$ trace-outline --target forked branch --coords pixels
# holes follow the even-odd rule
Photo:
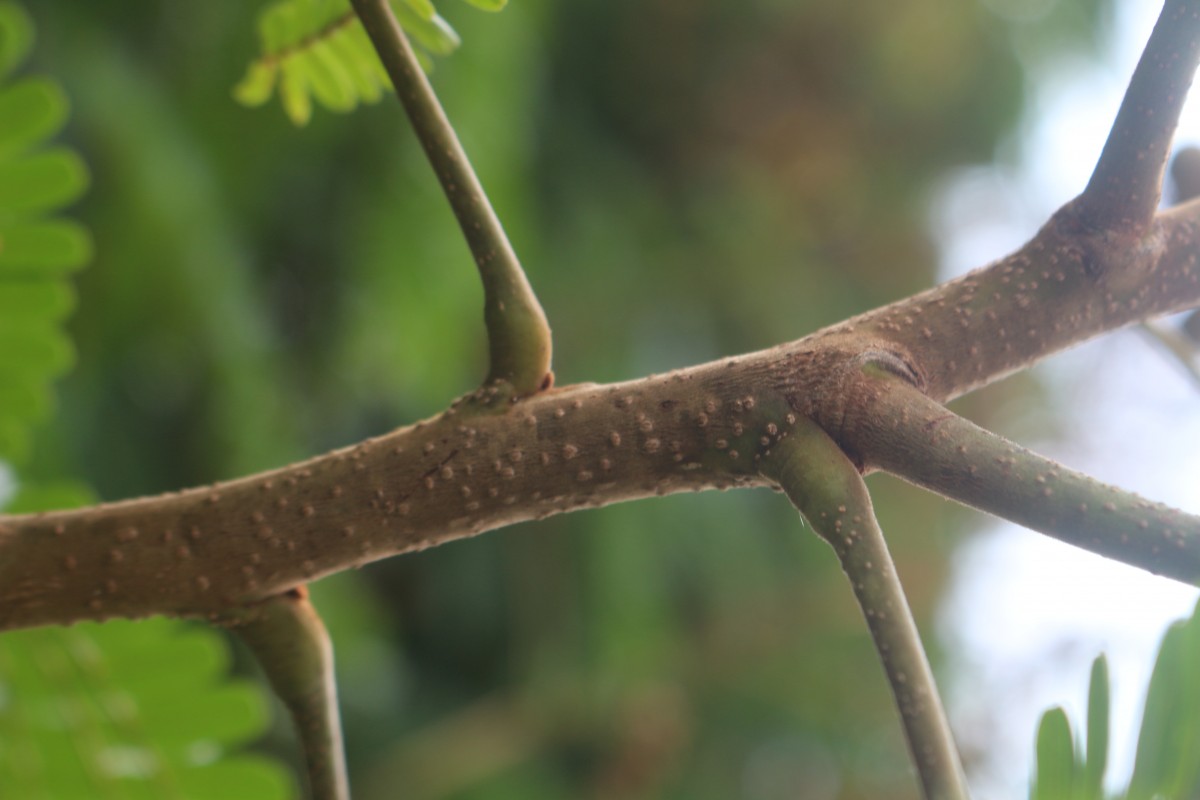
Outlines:
[[[544,313],[491,204],[387,0],[352,0],[353,6],[376,49],[448,199],[476,263],[483,282],[490,363],[486,384],[490,387],[504,389],[507,383],[513,396],[527,396],[548,387],[552,380],[550,368],[552,350],[550,330]]]

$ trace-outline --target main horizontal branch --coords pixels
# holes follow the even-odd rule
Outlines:
[[[207,615],[274,595],[319,576],[502,526],[567,511],[658,494],[762,484],[756,465],[800,415],[815,419],[838,443],[864,362],[889,364],[939,403],[1109,329],[1200,304],[1198,205],[1190,204],[1160,215],[1144,242],[1118,247],[1061,222],[1070,205],[1019,252],[983,270],[784,346],[613,386],[585,384],[539,394],[491,415],[455,406],[440,416],[294,466],[213,486],[71,511],[0,518],[0,629],[116,616]]]

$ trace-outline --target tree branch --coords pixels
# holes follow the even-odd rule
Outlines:
[[[1200,58],[1200,7],[1192,0],[1167,0],[1136,69],[1100,158],[1086,189],[1077,202],[1081,221],[1093,229],[1140,234],[1147,230],[1158,206],[1163,174],[1175,128]]]
[[[303,587],[251,606],[232,609],[213,620],[236,633],[255,655],[275,692],[289,709],[304,752],[312,800],[350,800],[334,672],[332,648],[325,628]]]
[[[263,600],[327,574],[523,520],[657,494],[762,484],[756,460],[800,418],[811,418],[852,455],[858,447],[878,458],[901,458],[901,439],[871,441],[864,409],[877,406],[882,389],[862,379],[865,364],[879,364],[924,390],[925,411],[1102,332],[1200,304],[1200,203],[1193,202],[1159,213],[1143,237],[1115,236],[1078,225],[1078,211],[1069,203],[1020,251],[986,268],[777,348],[608,387],[586,384],[541,393],[483,416],[452,408],[435,418],[302,463],[238,480],[156,497],[39,515],[0,517],[0,628],[152,614],[208,615]],[[984,485],[919,474],[931,466],[915,461],[908,477],[987,510]],[[375,0],[355,0],[374,36],[399,37]],[[388,68],[425,79],[392,48],[380,48]],[[1014,476],[993,470],[1002,495]],[[489,328],[494,351],[502,339],[501,328]],[[972,466],[937,456],[948,469]],[[1185,561],[1176,558],[1163,566],[1181,570]],[[1120,558],[1119,535],[1107,545]],[[878,465],[904,473],[895,460]],[[1194,580],[1190,565],[1179,578]],[[444,120],[436,106],[424,112]],[[931,449],[909,442],[914,453]]]
[[[857,469],[823,430],[810,423],[802,423],[777,445],[770,457],[763,460],[764,474],[776,480],[818,534],[834,548],[865,616],[896,701],[913,761],[917,768],[925,798],[966,799],[969,795],[958,753],[913,617],[871,503],[867,489]]]
[[[489,341],[490,366],[486,385],[510,384],[509,394],[526,397],[548,387],[552,381],[550,370],[552,347],[548,322],[499,220],[435,94],[386,0],[352,0],[353,6],[374,45],[448,199],[480,272],[485,294],[485,320]],[[484,402],[492,400],[486,391],[478,396]]]
[[[1192,585],[1200,585],[1200,518],[1102,483],[993,434],[956,415],[892,375],[865,378],[864,392],[872,397],[845,426],[843,443],[861,456],[868,468],[882,469],[942,495],[1077,546]]]

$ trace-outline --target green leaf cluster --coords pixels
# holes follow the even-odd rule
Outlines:
[[[295,785],[285,770],[273,761],[254,755],[226,755],[229,750],[259,736],[268,720],[261,693],[251,683],[223,680],[230,656],[222,639],[211,631],[160,618],[136,622],[123,621],[11,632],[0,638],[0,783],[6,796],[28,798],[211,798],[252,797],[268,800],[295,796]]]
[[[1189,619],[1176,621],[1167,631],[1161,643],[1145,701],[1133,772],[1127,791],[1117,796],[1126,800],[1146,800],[1200,796],[1200,691],[1195,679],[1200,672],[1200,604]],[[1069,719],[1061,706],[1049,710],[1043,715],[1037,737],[1035,774],[1030,795],[1033,800],[1105,800],[1103,786],[1109,731],[1109,680],[1106,660],[1100,655],[1093,664],[1089,689],[1086,748],[1073,737]]]
[[[9,632],[0,638],[0,798],[283,798],[295,796],[295,783],[283,767],[264,758],[230,753],[232,748],[260,735],[268,722],[262,691],[250,683],[224,680],[230,655],[219,633],[164,619]],[[76,302],[69,275],[91,259],[91,235],[81,225],[55,216],[63,207],[77,199],[88,185],[88,172],[78,154],[46,143],[65,125],[69,109],[64,91],[52,79],[14,75],[33,49],[34,29],[28,14],[16,3],[0,1],[0,459],[22,470],[30,451],[30,429],[51,411],[50,382],[71,367],[75,352],[62,323]],[[95,502],[90,490],[69,482],[24,483],[5,511],[23,513]]]
[[[43,77],[14,77],[15,70],[25,61],[33,46],[34,29],[24,10],[12,2],[0,2],[0,459],[16,464],[28,457],[30,425],[44,419],[52,408],[50,382],[71,367],[74,350],[61,324],[74,307],[75,295],[66,277],[89,261],[92,246],[88,232],[75,222],[54,217],[57,212],[83,194],[88,182],[88,173],[79,155],[65,148],[46,145],[46,140],[62,129],[69,111],[64,93],[56,82]]]
[[[248,66],[246,74],[233,91],[235,99],[247,106],[262,106],[277,90],[285,113],[295,125],[305,125],[311,119],[313,101],[334,112],[349,112],[362,103],[376,103],[391,84],[362,26],[350,8],[348,0],[282,0],[264,9],[258,20],[261,55]],[[431,0],[394,0],[391,4],[398,20],[417,47],[417,56],[426,70],[432,69],[432,56],[450,55],[460,44],[459,34],[438,14]],[[508,0],[468,0],[473,6],[494,11],[502,9]]]
[[[1110,692],[1107,659],[1101,654],[1093,663],[1090,678],[1088,700],[1086,749],[1074,740],[1069,719],[1063,707],[1056,707],[1045,712],[1039,726],[1036,744],[1036,769],[1030,796],[1032,800],[1104,800],[1103,780],[1107,762]]]

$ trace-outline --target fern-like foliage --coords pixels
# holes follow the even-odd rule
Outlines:
[[[68,117],[65,95],[57,83],[42,77],[14,77],[15,70],[25,61],[33,45],[33,27],[26,13],[13,2],[0,2],[0,459],[16,466],[28,456],[30,427],[50,413],[52,380],[70,368],[74,351],[61,325],[74,306],[74,292],[66,277],[89,261],[92,246],[87,232],[78,224],[53,216],[83,193],[89,178],[79,155],[63,148],[47,146],[45,141],[59,131]]]
[[[250,684],[225,680],[229,652],[218,632],[163,619],[8,632],[0,637],[0,798],[216,799],[242,797],[274,800],[296,796],[296,786],[287,771],[271,760],[232,753],[232,748],[261,733],[267,722],[263,692]],[[91,240],[83,226],[54,216],[86,189],[87,170],[77,153],[45,143],[66,123],[66,95],[56,83],[43,77],[14,77],[32,49],[35,34],[29,17],[16,3],[0,0],[0,460],[19,470],[27,458],[32,426],[50,413],[52,380],[72,365],[73,347],[61,324],[75,303],[69,275],[90,260]],[[86,490],[62,483],[22,487],[7,509],[16,513],[67,507],[94,500]]]
[[[1172,623],[1161,643],[1146,696],[1133,773],[1127,791],[1114,796],[1123,800],[1150,800],[1154,798],[1200,798],[1200,761],[1196,754],[1200,747],[1200,688],[1195,677],[1200,674],[1200,604],[1190,618]],[[1069,718],[1060,706],[1044,713],[1037,736],[1035,773],[1031,788],[1030,800],[1105,800],[1110,797],[1103,788],[1109,736],[1109,684],[1106,660],[1100,655],[1093,664],[1089,689],[1085,742],[1073,734]]]
[[[226,754],[232,748],[260,735],[266,723],[266,707],[260,692],[252,684],[223,680],[229,658],[224,642],[212,631],[161,618],[137,622],[115,622],[17,631],[0,636],[0,796],[16,798],[175,798],[197,800],[244,797],[279,800],[296,796],[295,783],[281,766],[261,756]]]
[[[313,101],[334,112],[349,112],[362,103],[375,103],[391,85],[363,28],[349,7],[349,0],[282,0],[264,9],[258,20],[261,55],[248,66],[245,76],[234,89],[235,99],[249,107],[265,104],[277,90],[286,115],[295,125],[304,125],[311,119]],[[431,0],[392,0],[391,5],[400,23],[417,47],[417,56],[426,70],[432,69],[432,56],[449,55],[461,44],[455,31],[438,13]],[[477,7],[492,11],[501,10],[508,0],[466,0]]]

